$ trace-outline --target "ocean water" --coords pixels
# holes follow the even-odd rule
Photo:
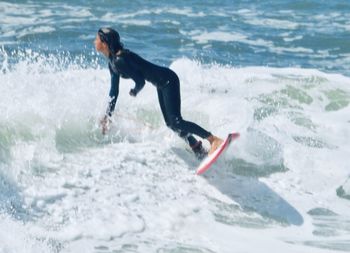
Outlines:
[[[293,1],[211,1],[144,1],[95,1],[22,1],[0,1],[0,253],[133,252],[187,253],[276,252],[350,252],[350,247],[350,13],[350,1]],[[183,116],[198,123],[223,138],[230,131],[240,132],[241,136],[209,172],[202,177],[194,174],[198,162],[187,149],[186,144],[167,128],[162,119],[154,87],[148,83],[136,99],[127,94],[133,83],[129,80],[121,79],[119,99],[109,134],[102,137],[98,123],[107,105],[110,78],[105,59],[94,51],[93,42],[97,29],[103,26],[109,26],[119,30],[124,45],[152,62],[172,68],[180,76]]]

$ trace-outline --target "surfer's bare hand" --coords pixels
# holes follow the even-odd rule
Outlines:
[[[135,89],[130,89],[129,94],[131,96],[136,97],[137,93]]]
[[[105,115],[100,121],[101,131],[102,129],[102,134],[105,135],[109,129],[109,124],[110,126],[111,121],[107,115]]]

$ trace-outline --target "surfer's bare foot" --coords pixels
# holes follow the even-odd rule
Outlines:
[[[224,141],[220,138],[212,135],[208,137],[208,141],[210,142],[211,147],[209,152],[208,155],[212,154],[223,142]]]

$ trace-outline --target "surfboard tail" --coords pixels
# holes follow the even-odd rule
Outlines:
[[[222,144],[210,155],[204,159],[198,167],[195,174],[200,175],[207,171],[215,162],[225,150],[227,150],[228,147],[233,140],[237,139],[240,135],[239,133],[230,133],[226,138]]]

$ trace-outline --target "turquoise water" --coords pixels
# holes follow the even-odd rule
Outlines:
[[[55,53],[68,52],[72,55],[83,55],[87,58],[93,52],[92,41],[99,27],[110,26],[118,30],[126,46],[149,59],[161,64],[169,65],[173,60],[184,56],[209,64],[213,63],[226,64],[233,66],[260,66],[312,68],[349,75],[350,47],[349,43],[350,21],[350,1],[318,1],[314,0],[298,1],[186,1],[173,2],[165,1],[158,2],[144,1],[91,1],[87,3],[80,1],[18,1],[12,2],[2,1],[0,5],[1,14],[0,42],[8,52],[27,49],[45,53]],[[88,63],[92,59],[86,59]]]
[[[214,253],[251,252],[318,253],[350,251],[350,126],[350,48],[349,44],[350,18],[350,1],[344,1],[118,1],[33,1],[0,1],[0,253],[138,252],[177,253]],[[125,45],[150,61],[172,68],[180,77],[183,116],[222,137],[235,130],[242,135],[208,173],[197,177],[194,172],[199,163],[181,139],[164,125],[154,87],[148,83],[135,99],[127,94],[133,81],[121,79],[120,94],[109,133],[103,137],[98,121],[105,113],[110,83],[106,60],[94,51],[93,41],[100,26],[110,26],[118,30]],[[208,141],[202,143],[208,148]]]

